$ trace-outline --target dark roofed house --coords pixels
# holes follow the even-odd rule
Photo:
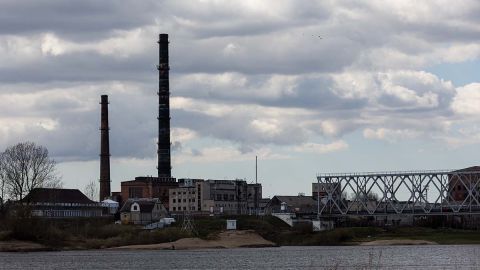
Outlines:
[[[266,214],[279,213],[283,212],[287,213],[308,214],[312,214],[317,212],[317,201],[310,196],[274,196],[268,203],[266,207]]]
[[[88,217],[97,217],[102,216],[102,211],[103,209],[101,204],[91,200],[80,191],[76,189],[38,188],[34,188],[25,198],[19,201],[19,204],[30,207],[31,209],[32,216],[51,218],[65,218]]]
[[[128,199],[122,207],[120,211],[121,218],[122,224],[148,224],[153,222],[158,221],[162,218],[167,217],[167,211],[166,209],[159,199],[150,199],[142,198],[140,199]]]

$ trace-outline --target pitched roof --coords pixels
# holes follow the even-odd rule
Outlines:
[[[97,202],[91,200],[85,195],[77,189],[68,189],[46,188],[35,188],[24,198],[20,202],[37,203],[70,203],[89,204],[93,204]]]
[[[469,167],[453,171],[454,172],[480,172],[480,166],[473,166]]]
[[[286,205],[293,207],[298,206],[315,205],[318,203],[310,196],[274,196],[274,198],[277,198],[280,202],[284,202],[288,204]]]
[[[130,212],[131,206],[134,203],[138,203],[140,207],[140,212],[145,213],[151,213],[156,203],[160,203],[161,202],[157,199],[128,199],[124,204],[121,209],[120,212]]]

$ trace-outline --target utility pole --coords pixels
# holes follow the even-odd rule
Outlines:
[[[182,228],[181,230],[189,233],[192,235],[196,235],[195,227],[194,226],[193,222],[193,218],[190,211],[191,211],[192,190],[190,187],[186,187],[187,191],[186,193],[188,201],[187,205],[187,210],[183,212],[183,221]]]

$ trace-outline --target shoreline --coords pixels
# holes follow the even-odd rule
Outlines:
[[[437,242],[425,240],[404,239],[385,239],[381,240],[374,240],[366,242],[359,243],[358,245],[361,246],[386,246],[407,245],[439,245]]]
[[[51,251],[56,251],[56,249],[37,243],[29,241],[11,240],[7,241],[0,241],[0,252],[32,252]]]
[[[232,233],[221,233],[220,239],[212,240],[205,240],[197,238],[185,238],[172,242],[154,244],[130,245],[106,248],[100,248],[103,250],[116,250],[120,251],[125,250],[194,250],[217,249],[255,248],[278,247],[283,247],[262,238],[254,232],[243,232],[232,237]],[[0,241],[0,252],[43,252],[48,251],[97,250],[99,249],[72,249],[67,247],[63,248],[53,248],[33,242],[13,240],[11,241]],[[366,242],[350,242],[342,243],[340,246],[382,246],[435,245],[442,245],[433,241],[406,239],[385,239],[383,240],[374,240]],[[321,246],[338,246],[340,245],[318,245]],[[244,241],[246,237],[251,239]],[[230,240],[225,238],[230,236]],[[467,243],[457,243],[460,245]],[[255,241],[249,241],[253,239]]]
[[[156,244],[134,245],[121,246],[108,248],[114,250],[179,250],[214,249],[218,248],[222,249],[237,248],[260,247],[277,247],[278,245],[265,239],[252,230],[239,230],[235,231],[226,231],[219,233],[217,239],[210,240],[206,240],[198,238],[183,238],[176,241]]]
[[[253,230],[238,230],[236,231],[225,231],[221,232],[213,238],[208,240],[197,238],[182,238],[172,242],[168,242],[153,244],[143,244],[116,246],[100,246],[100,248],[90,248],[81,245],[52,246],[44,245],[34,242],[14,240],[0,241],[0,252],[29,252],[52,251],[89,250],[105,249],[106,250],[191,250],[214,249],[249,248],[292,246],[358,246],[384,246],[407,245],[434,245],[449,244],[458,245],[479,244],[459,238],[455,243],[446,243],[423,239],[410,239],[407,237],[397,237],[375,238],[369,239],[363,238],[356,241],[350,241],[340,242],[336,244],[328,245],[280,245],[274,242],[267,240]]]

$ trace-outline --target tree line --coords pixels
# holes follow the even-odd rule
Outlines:
[[[56,163],[54,159],[50,158],[46,147],[38,145],[32,142],[24,142],[8,147],[2,152],[0,152],[0,205],[4,203],[8,200],[22,200],[32,189],[41,187],[50,188],[58,188],[62,187],[62,183],[61,179],[56,172]]]

